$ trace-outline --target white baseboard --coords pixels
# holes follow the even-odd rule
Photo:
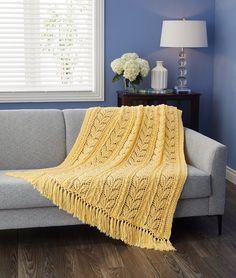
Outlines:
[[[236,170],[233,169],[227,166],[226,173],[226,179],[232,183],[236,185]]]

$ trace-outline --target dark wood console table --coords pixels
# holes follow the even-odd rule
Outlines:
[[[148,105],[153,105],[166,104],[175,106],[179,109],[183,111],[183,120],[184,126],[188,127],[197,131],[198,131],[199,127],[199,105],[201,93],[180,94],[151,94],[131,93],[127,91],[117,91],[117,98],[118,106],[125,106]]]

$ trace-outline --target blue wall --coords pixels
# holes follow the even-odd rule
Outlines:
[[[113,74],[110,68],[110,62],[121,55],[125,52],[138,52],[140,56],[149,60],[151,67],[154,67],[156,60],[163,60],[169,71],[170,76],[169,81],[169,87],[174,87],[176,76],[178,49],[160,49],[159,44],[162,20],[165,19],[179,19],[183,17],[190,19],[200,19],[207,20],[209,35],[209,48],[203,49],[192,49],[187,51],[188,55],[189,85],[193,90],[202,92],[201,107],[201,131],[210,135],[210,122],[209,117],[212,98],[213,76],[213,58],[214,24],[214,0],[118,0],[106,0],[105,16],[105,102],[101,103],[36,103],[0,104],[0,109],[40,108],[57,108],[61,109],[65,108],[86,107],[97,105],[112,106],[116,105],[116,90],[122,88],[122,84],[112,84],[111,81]],[[143,87],[150,87],[150,75],[145,81]]]
[[[215,19],[216,19],[215,34],[215,51],[214,74],[213,112],[213,134],[215,138],[228,146],[228,159],[229,157],[228,165],[234,169],[236,169],[236,52],[235,48],[236,42],[236,21],[235,17],[236,13],[236,0],[216,0]]]

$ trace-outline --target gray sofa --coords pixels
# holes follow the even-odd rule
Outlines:
[[[0,223],[0,229],[14,229],[32,227],[75,225],[81,223],[78,219],[74,218],[70,215],[54,206],[50,201],[43,197],[28,183],[21,179],[6,176],[4,172],[19,169],[31,169],[51,167],[60,164],[64,159],[70,150],[80,130],[86,110],[80,109],[75,109],[71,110],[14,110],[0,111]],[[221,219],[224,212],[225,196],[226,147],[221,144],[194,131],[189,129],[185,129],[185,152],[188,165],[188,177],[185,185],[175,213],[175,217],[183,217],[213,215],[218,216],[219,224],[219,233],[221,228]]]

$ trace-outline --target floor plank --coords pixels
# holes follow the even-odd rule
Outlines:
[[[72,227],[61,227],[34,229],[28,229],[16,231],[0,231],[0,278],[69,278],[80,277],[91,278],[95,277],[108,278],[112,277],[125,278],[147,278],[152,277],[156,278],[195,277],[208,277],[213,278],[218,277],[227,278],[236,277],[236,186],[228,183],[225,215],[223,219],[223,236],[217,236],[217,219],[213,217],[203,217],[180,219],[176,219],[173,224],[172,241],[178,252],[160,252],[128,246],[121,242],[107,237],[94,228],[84,225]]]
[[[0,231],[0,278],[15,278],[17,277],[18,269],[18,238],[17,240],[18,235],[17,231]]]

